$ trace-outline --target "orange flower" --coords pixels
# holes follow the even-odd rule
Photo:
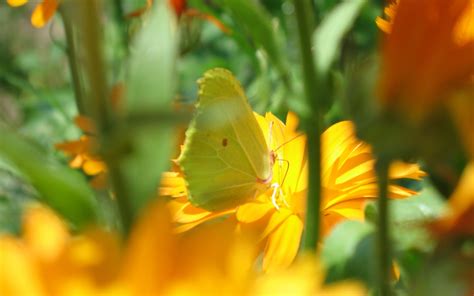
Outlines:
[[[264,194],[236,208],[223,211],[211,212],[194,207],[187,199],[187,193],[183,177],[177,172],[164,174],[159,194],[173,197],[169,204],[174,220],[178,223],[177,231],[185,231],[211,219],[229,215],[237,222],[237,229],[244,231],[256,229],[259,234],[259,240],[264,248],[263,269],[269,271],[288,266],[294,259],[298,250],[303,229],[303,223],[306,209],[307,175],[306,137],[296,131],[298,121],[295,115],[290,113],[285,124],[268,112],[265,117],[255,115],[270,147],[276,154],[276,162],[273,169],[272,186]],[[334,225],[345,219],[353,219],[362,220],[364,204],[368,200],[377,198],[377,187],[375,174],[373,170],[374,160],[369,146],[357,139],[351,122],[345,121],[332,126],[322,135],[323,149],[322,160],[323,164],[322,177],[323,188],[322,211],[322,230],[324,234],[328,233]],[[424,174],[416,164],[394,163],[390,169],[391,180],[405,178],[420,179]],[[390,185],[390,198],[404,198],[416,193],[404,187]],[[268,133],[271,125],[272,132]]]
[[[94,137],[95,129],[92,122],[87,118],[83,116],[79,116],[75,118],[76,125],[89,135],[83,135],[77,140],[55,144],[56,149],[61,150],[71,157],[69,164],[72,168],[82,169],[86,175],[95,177],[91,181],[91,185],[95,188],[100,189],[105,187],[107,179],[107,169],[105,164],[94,152],[96,149],[96,145],[94,142]]]
[[[54,15],[57,9],[59,4],[59,0],[43,0],[41,3],[37,4],[32,14],[31,18],[31,22],[34,27],[39,28],[43,27]],[[7,0],[7,3],[12,6],[15,7],[21,6],[29,2],[27,0]]]
[[[395,2],[391,3],[386,7],[384,9],[384,13],[388,19],[389,20],[385,20],[385,19],[381,17],[377,17],[376,22],[377,26],[384,32],[386,33],[390,33],[391,31],[392,26],[392,22],[395,17],[398,4],[398,0]]]
[[[474,236],[474,162],[470,162],[467,166],[464,171],[460,181],[455,191],[449,200],[447,212],[442,217],[431,224],[431,228],[434,234],[438,236],[458,236],[456,235]]]
[[[455,91],[467,88],[467,92],[472,94],[472,86],[474,79],[474,0],[401,0],[396,7],[391,5],[384,12],[390,16],[390,23],[379,18],[377,23],[383,31],[388,32],[382,46],[382,64],[381,77],[379,83],[378,94],[382,104],[391,110],[400,111],[404,114],[415,119],[422,119],[424,115],[444,102]]]

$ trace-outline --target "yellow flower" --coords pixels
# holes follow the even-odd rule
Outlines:
[[[65,224],[49,209],[42,207],[33,207],[27,210],[25,215],[22,238],[17,238],[7,235],[0,236],[0,258],[2,265],[0,272],[0,294],[5,296],[56,295],[68,296],[87,295],[118,295],[122,296],[145,295],[273,295],[275,293],[289,293],[293,295],[338,295],[333,293],[337,291],[343,295],[365,295],[364,290],[358,283],[346,283],[333,285],[326,287],[322,287],[323,272],[313,257],[307,258],[288,270],[271,276],[259,276],[253,268],[255,249],[248,239],[234,234],[232,224],[222,223],[198,229],[180,236],[173,235],[169,216],[163,204],[154,204],[140,218],[126,241],[120,240],[112,233],[96,228],[74,236],[70,234]]]
[[[324,278],[324,272],[314,256],[308,255],[302,255],[292,266],[287,269],[258,277],[255,284],[251,295],[272,295],[276,296],[293,295],[316,295],[339,296],[337,295],[360,296],[367,295],[366,289],[359,283],[355,281],[346,281],[332,284],[327,286],[323,286]]]
[[[102,285],[110,279],[110,271],[116,270],[118,259],[118,240],[111,234],[104,231],[91,230],[80,236],[72,237],[65,223],[58,218],[55,213],[44,207],[34,206],[26,210],[23,223],[22,240],[6,235],[0,235],[0,253],[2,265],[0,272],[0,294],[5,296],[54,295],[72,295],[72,291],[68,291],[68,286],[73,286],[77,282],[83,281],[90,285]]]
[[[162,205],[154,205],[144,213],[134,228],[126,244],[122,246],[115,235],[98,228],[87,231],[79,235],[72,236],[63,222],[49,209],[42,207],[35,207],[28,210],[25,215],[23,234],[21,239],[5,235],[0,237],[0,257],[2,264],[0,271],[0,294],[5,296],[54,295],[164,295],[190,287],[195,294],[208,295],[220,292],[227,295],[231,292],[236,295],[241,294],[250,280],[249,273],[255,256],[251,245],[245,244],[229,230],[229,225],[223,224],[216,227],[200,230],[180,238],[172,234],[169,216]]]
[[[54,15],[57,9],[59,4],[59,0],[43,0],[41,3],[37,4],[32,14],[31,18],[31,22],[34,27],[40,28],[44,26]],[[29,2],[26,0],[7,0],[8,4],[14,7],[21,6]]]
[[[472,100],[474,77],[474,0],[401,0],[387,8],[385,12],[390,18],[390,23],[381,19],[377,19],[377,23],[382,30],[388,33],[384,38],[382,46],[382,65],[381,76],[378,87],[378,94],[383,106],[390,110],[400,111],[404,115],[417,120],[422,119],[434,109],[438,108],[450,98],[453,93],[463,89]]]
[[[97,149],[94,139],[95,129],[93,123],[87,118],[83,116],[76,116],[75,121],[76,125],[80,127],[87,134],[82,136],[77,140],[63,142],[55,145],[56,149],[61,150],[71,157],[69,164],[72,168],[82,168],[85,174],[92,176],[91,185],[95,188],[100,189],[106,187],[107,175],[107,168],[104,162],[93,152]]]
[[[186,198],[187,194],[183,177],[178,173],[165,173],[160,190],[161,195],[171,196],[170,206],[174,221],[178,223],[177,231],[185,231],[211,219],[230,215],[237,225],[237,229],[244,232],[248,230],[257,230],[264,254],[263,259],[263,270],[270,271],[288,266],[294,260],[300,244],[306,207],[307,181],[307,170],[306,137],[296,131],[298,121],[295,115],[290,112],[285,124],[268,112],[265,117],[255,115],[271,149],[276,155],[271,188],[256,198],[236,208],[217,212],[210,212],[192,206]],[[348,120],[332,126],[322,134],[323,149],[322,160],[322,233],[327,234],[333,226],[344,219],[353,219],[362,220],[364,216],[363,212],[365,201],[377,198],[376,178],[373,169],[374,160],[369,146],[355,137],[353,125]],[[416,164],[394,163],[390,170],[390,179],[420,179],[424,174]],[[392,184],[390,188],[390,198],[403,198],[416,194],[412,190]],[[273,129],[269,133],[270,125]]]

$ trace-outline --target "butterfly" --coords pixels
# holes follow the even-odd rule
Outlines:
[[[177,161],[184,173],[189,194],[188,199],[195,206],[211,211],[235,207],[269,188],[272,177],[272,168],[275,161],[275,154],[269,149],[263,133],[257,121],[240,84],[231,72],[222,68],[215,68],[205,72],[202,78],[198,80],[199,89],[195,115],[187,131],[183,149]]]

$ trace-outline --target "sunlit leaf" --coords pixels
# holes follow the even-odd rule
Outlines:
[[[326,74],[333,62],[338,56],[343,38],[345,35],[351,28],[361,10],[366,3],[366,0],[346,0],[338,5],[329,13],[325,17],[322,22],[313,34],[313,51],[315,55],[316,63],[316,67],[319,73]]]
[[[287,69],[288,65],[286,58],[283,54],[282,34],[275,26],[272,22],[271,15],[260,5],[255,1],[225,0],[223,2],[225,7],[229,9],[236,22],[236,25],[243,28],[247,34],[251,36],[254,43],[265,51],[271,62],[277,69],[283,78],[287,79],[288,73]]]
[[[438,217],[444,211],[444,203],[440,195],[428,182],[424,182],[424,188],[419,194],[406,199],[398,200],[392,200],[390,208],[391,212],[392,236],[396,243],[396,249],[403,250],[414,248],[426,251],[431,250],[434,243],[426,228],[426,223]]]
[[[135,212],[141,209],[154,194],[158,185],[161,173],[168,165],[172,145],[171,136],[171,123],[161,116],[171,111],[171,102],[174,95],[177,77],[175,72],[178,47],[178,39],[177,22],[174,13],[165,1],[157,1],[153,7],[149,18],[145,20],[142,30],[138,35],[132,47],[129,68],[126,98],[125,102],[128,121],[127,137],[129,137],[130,155],[123,160],[122,170],[125,177],[124,181]]]
[[[375,255],[373,252],[371,258],[361,258],[361,254],[367,254],[373,251],[372,238],[373,240],[373,228],[370,224],[353,221],[345,221],[336,226],[329,236],[325,239],[322,251],[322,259],[325,265],[328,269],[326,280],[330,282],[350,278],[359,278],[366,279],[368,276],[364,274],[370,270],[370,266],[367,266],[368,261],[375,263]],[[358,266],[353,261],[361,261],[369,259]]]

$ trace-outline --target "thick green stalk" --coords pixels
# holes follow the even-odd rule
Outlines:
[[[128,30],[128,26],[125,18],[121,0],[114,0],[113,7],[114,5],[114,15],[115,21],[120,31],[120,39],[121,47],[120,49],[121,51],[119,55],[120,57],[126,55],[128,52],[129,37]]]
[[[378,205],[378,209],[379,213],[378,218],[377,244],[378,266],[378,279],[380,295],[385,296],[391,295],[390,289],[391,271],[391,263],[390,240],[389,227],[388,223],[389,219],[388,200],[388,177],[389,161],[380,157],[376,164],[376,171],[378,179],[379,196]]]
[[[294,0],[298,29],[300,50],[304,82],[304,89],[307,102],[311,109],[311,116],[303,119],[303,123],[307,131],[309,163],[308,191],[305,230],[303,237],[303,249],[315,251],[319,240],[320,224],[321,183],[321,148],[320,137],[322,126],[320,100],[317,87],[317,78],[314,59],[311,48],[311,37],[314,26],[312,10],[310,1],[306,0]]]
[[[125,185],[120,167],[120,162],[112,150],[121,150],[113,144],[119,126],[111,108],[102,48],[101,45],[102,37],[100,33],[100,25],[99,21],[101,18],[98,12],[98,1],[94,0],[82,0],[73,2],[73,5],[76,5],[74,15],[80,32],[81,50],[81,60],[84,67],[85,81],[87,82],[88,92],[85,101],[86,110],[90,115],[94,121],[97,127],[97,134],[101,149],[101,154],[108,167],[110,180],[114,189],[115,196],[118,206],[124,231],[128,233],[130,229],[133,219],[132,209]],[[73,15],[72,11],[69,15]]]
[[[64,11],[64,8],[61,8],[60,11],[63,22],[66,39],[67,45],[67,55],[69,67],[72,79],[72,83],[75,99],[76,104],[79,114],[85,114],[85,111],[83,99],[83,91],[79,71],[74,34],[70,19],[67,16]]]

